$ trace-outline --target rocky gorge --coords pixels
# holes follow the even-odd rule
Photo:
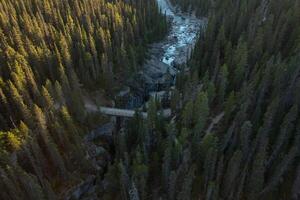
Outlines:
[[[134,75],[116,97],[119,101],[116,106],[128,109],[135,109],[147,107],[147,102],[151,97],[161,99],[169,95],[175,84],[177,74],[184,69],[186,61],[188,60],[201,29],[205,29],[207,22],[207,18],[199,19],[192,13],[182,13],[179,8],[173,7],[168,0],[157,0],[161,12],[165,14],[170,24],[170,28],[168,33],[165,38],[161,41],[150,45],[148,53],[148,58],[145,62],[140,71]],[[85,137],[84,141],[88,147],[87,157],[91,159],[99,176],[91,176],[78,185],[72,188],[65,194],[64,199],[70,200],[75,199],[86,199],[90,200],[97,199],[95,191],[105,190],[106,184],[102,179],[106,170],[105,169],[110,161],[114,160],[109,149],[113,143],[113,133],[116,133],[115,117],[112,117],[111,122],[104,125],[92,131]],[[94,142],[102,139],[107,144],[105,149]]]

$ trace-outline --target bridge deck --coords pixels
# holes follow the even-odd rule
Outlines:
[[[123,109],[107,107],[103,107],[95,108],[94,106],[86,105],[87,110],[94,112],[99,112],[106,115],[116,116],[123,117],[131,118],[134,117],[135,113],[135,111],[133,110]],[[163,110],[162,111],[162,115],[165,117],[170,117],[171,115],[171,109],[165,109]],[[143,117],[145,120],[148,116],[147,112],[141,112],[142,117]]]
[[[130,118],[134,117],[135,113],[135,111],[133,110],[122,109],[106,107],[100,107],[99,111],[103,114],[114,116],[126,117]],[[146,112],[142,112],[141,114],[143,118],[147,118],[147,116],[148,116]]]

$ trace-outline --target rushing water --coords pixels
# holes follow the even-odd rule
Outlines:
[[[168,35],[166,41],[170,41],[163,46],[164,53],[161,61],[171,66],[176,59],[178,59],[180,65],[182,63],[188,58],[188,51],[192,48],[196,41],[197,35],[200,29],[204,23],[204,21],[199,19],[194,16],[183,13],[177,12],[170,4],[168,0],[157,0],[159,6],[162,12],[166,14],[172,21],[171,25],[171,30]],[[182,52],[185,55],[181,55]]]

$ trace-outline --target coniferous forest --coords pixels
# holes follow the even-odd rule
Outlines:
[[[118,84],[116,78],[121,74],[127,76],[135,71],[138,64],[142,62],[145,57],[147,43],[160,39],[166,30],[164,16],[159,12],[156,2],[152,0],[115,1],[95,0],[64,1],[58,0],[5,0],[0,3],[0,96],[0,169],[1,173],[0,190],[0,199],[6,200],[13,199],[39,200],[46,199],[59,199],[58,194],[62,193],[72,185],[77,183],[94,170],[85,153],[86,149],[82,139],[87,130],[87,115],[84,109],[83,94],[83,89],[90,90],[97,88],[102,88],[108,96]]]
[[[0,0],[0,200],[54,200],[58,199],[75,200],[149,200],[300,200],[300,0],[89,0]],[[203,26],[198,30],[193,47],[185,63],[173,63],[168,67],[177,69],[172,87],[157,82],[156,93],[166,90],[167,97],[163,99],[151,96],[153,88],[142,92],[143,106],[134,107],[134,117],[107,116],[100,106],[128,109],[118,102],[122,88],[139,75],[147,72],[147,60],[160,56],[168,42],[176,42],[177,36],[168,37],[177,19],[187,23],[189,15],[203,20]],[[164,1],[178,17],[171,17],[160,6]],[[164,110],[171,110],[167,116]],[[97,105],[91,106],[93,99]],[[98,112],[91,112],[91,107]],[[157,64],[157,68],[165,65]]]

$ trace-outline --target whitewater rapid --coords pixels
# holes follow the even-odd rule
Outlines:
[[[164,53],[160,60],[166,64],[172,66],[175,60],[179,64],[184,63],[188,59],[190,50],[192,49],[197,39],[197,36],[200,30],[203,26],[205,24],[205,20],[197,18],[192,14],[188,14],[180,12],[180,10],[175,8],[170,4],[168,0],[157,0],[158,5],[162,13],[166,14],[166,15],[171,21],[171,29],[167,37],[166,41],[169,41],[162,46]]]

